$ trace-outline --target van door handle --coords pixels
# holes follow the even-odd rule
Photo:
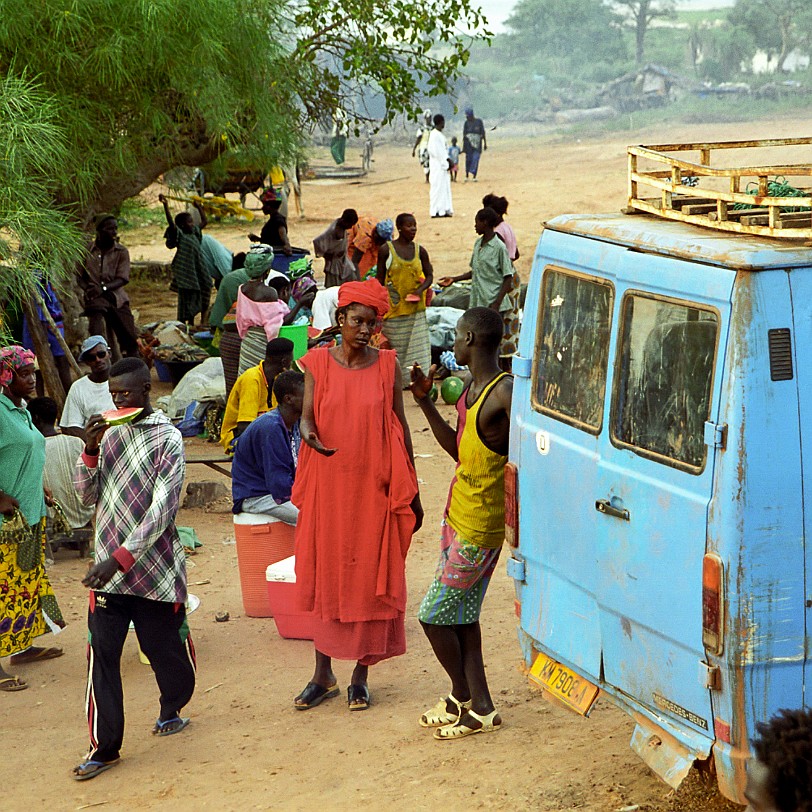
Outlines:
[[[630,514],[628,510],[623,508],[619,508],[611,504],[610,500],[606,499],[600,499],[595,501],[595,509],[600,512],[606,515],[621,519],[626,521],[630,521]]]

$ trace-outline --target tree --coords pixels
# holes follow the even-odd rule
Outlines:
[[[444,93],[466,62],[471,37],[458,31],[483,29],[484,18],[469,0],[452,4],[431,0],[416,5],[406,0],[343,0],[341,4],[320,0],[49,0],[24,3],[0,0],[0,76],[33,75],[58,109],[64,128],[71,133],[71,152],[80,159],[75,177],[58,188],[58,201],[71,205],[85,223],[98,211],[114,209],[173,166],[205,164],[227,149],[239,149],[270,162],[292,154],[306,132],[341,107],[355,120],[366,117],[357,103],[359,87],[379,88],[386,102],[384,123],[402,111],[413,111],[418,90],[425,86],[429,94]]]
[[[635,35],[635,52],[637,65],[642,65],[644,59],[645,41],[646,35],[651,24],[655,19],[673,18],[675,14],[675,0],[611,0],[612,4],[621,13],[629,19]]]
[[[0,77],[0,208],[0,304],[25,300],[34,294],[34,271],[43,271],[47,276],[58,278],[62,269],[75,261],[81,249],[80,237],[67,212],[53,207],[52,196],[57,184],[67,182],[74,169],[68,146],[68,136],[59,119],[59,110],[46,93],[28,77]],[[0,320],[0,338],[3,325]]]
[[[796,49],[809,49],[812,45],[812,5],[806,0],[738,0],[729,15],[729,22],[735,29],[742,29],[751,35],[757,47],[765,51],[770,55],[777,55],[776,72],[784,72],[787,58]]]
[[[0,0],[0,295],[16,300],[32,289],[32,269],[44,267],[51,278],[60,266],[69,273],[83,243],[82,232],[99,212],[117,210],[121,203],[176,166],[205,164],[228,151],[240,152],[242,158],[266,167],[295,155],[316,125],[342,108],[353,122],[368,120],[362,92],[376,91],[384,101],[382,124],[417,108],[417,96],[446,93],[466,63],[474,33],[487,39],[486,21],[472,0],[425,0],[419,4],[404,0],[185,0]],[[26,246],[38,249],[37,262],[32,263]]]
[[[620,20],[602,0],[519,0],[506,24],[510,32],[507,45],[508,56],[515,60],[532,61],[534,67],[562,77],[584,76],[593,65],[618,62],[626,57],[620,29]]]

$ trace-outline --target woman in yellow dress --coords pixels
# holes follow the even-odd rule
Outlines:
[[[23,401],[36,395],[35,355],[19,346],[0,348],[0,457],[3,461],[0,471],[0,657],[11,656],[12,666],[58,657],[63,654],[62,648],[44,648],[31,645],[35,638],[65,625],[44,568],[44,541],[45,497],[42,484],[45,461],[45,438],[34,426]],[[23,690],[29,686],[25,681],[8,673],[0,665],[0,691],[9,692]]]
[[[403,372],[402,383],[404,390],[409,388],[409,370],[415,362],[424,369],[428,369],[431,363],[431,350],[426,312],[426,293],[433,282],[433,269],[426,249],[415,242],[417,227],[416,219],[412,214],[402,213],[396,218],[397,238],[381,246],[378,254],[377,279],[389,291],[390,309],[384,317],[383,334],[397,354]]]

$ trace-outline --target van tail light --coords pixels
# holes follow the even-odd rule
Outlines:
[[[725,608],[724,593],[724,566],[719,556],[713,553],[708,553],[703,558],[702,591],[702,606],[703,644],[709,652],[720,656],[723,652],[724,636]]]
[[[512,463],[506,463],[504,471],[505,515],[505,534],[507,543],[514,548],[518,547],[519,541],[519,529],[518,525],[519,507],[518,480],[518,470],[516,465]]]

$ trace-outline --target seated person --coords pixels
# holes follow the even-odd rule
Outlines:
[[[265,514],[291,525],[296,525],[299,511],[290,501],[301,439],[299,428],[304,392],[304,377],[300,372],[286,371],[278,375],[273,384],[273,394],[279,406],[254,420],[243,433],[235,450],[232,472],[233,513],[245,512]]]
[[[267,342],[264,361],[249,369],[239,376],[229,395],[222,423],[220,442],[227,454],[232,451],[236,440],[259,415],[276,406],[272,393],[273,380],[283,371],[291,368],[293,357],[294,342],[284,338],[276,338]]]
[[[43,486],[49,490],[62,509],[71,530],[83,528],[88,525],[95,511],[95,506],[85,506],[81,501],[73,484],[73,474],[76,463],[84,448],[84,442],[79,437],[58,433],[55,426],[57,415],[57,403],[49,397],[39,397],[31,400],[27,405],[33,424],[45,438],[45,450],[46,460],[43,478]]]
[[[67,393],[60,424],[63,433],[85,439],[84,429],[91,415],[98,414],[115,408],[108,386],[109,373],[111,365],[111,354],[106,339],[100,335],[92,335],[82,343],[78,361],[89,366],[90,372],[74,382]]]

